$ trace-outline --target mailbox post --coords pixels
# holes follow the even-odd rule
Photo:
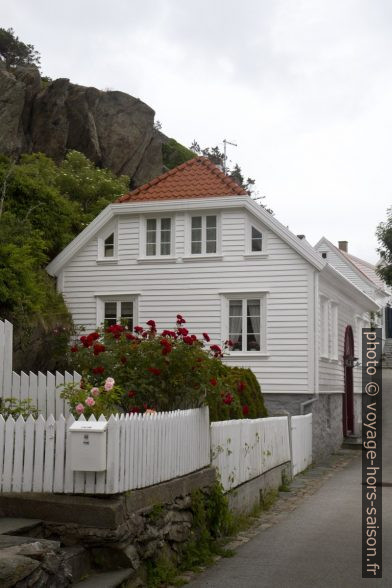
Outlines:
[[[105,471],[107,467],[106,460],[106,450],[107,428],[108,423],[104,421],[79,421],[75,421],[69,428],[71,459],[71,469],[75,471]]]

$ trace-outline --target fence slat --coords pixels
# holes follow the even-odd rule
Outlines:
[[[56,439],[55,445],[54,468],[53,491],[56,492],[64,492],[64,479],[65,457],[65,432],[66,422],[64,416],[60,415],[56,421],[55,426],[55,431]]]
[[[64,480],[64,492],[69,493],[73,493],[74,489],[74,473],[71,467],[70,435],[69,430],[70,426],[74,423],[75,419],[71,413],[66,420],[65,435],[65,439],[66,455],[65,459]]]
[[[45,420],[42,415],[39,415],[35,423],[35,442],[34,461],[33,484],[33,492],[42,492],[43,484],[44,451],[45,425]]]
[[[33,472],[34,460],[35,426],[35,421],[31,414],[26,420],[25,427],[25,452],[23,468],[23,477],[22,492],[31,492],[33,485]]]
[[[6,422],[5,427],[5,437],[4,458],[3,481],[2,488],[5,493],[11,491],[12,485],[13,460],[14,456],[14,436],[15,422],[13,418],[9,416]]]
[[[64,401],[60,396],[62,391],[64,387],[65,376],[60,373],[56,370],[55,377],[55,418],[57,418],[64,413]]]
[[[6,424],[4,419],[2,415],[0,413],[0,491],[2,488],[2,484],[4,467],[5,445],[5,426]]]
[[[21,492],[22,488],[23,464],[24,455],[25,435],[25,422],[22,416],[20,415],[17,420],[15,424],[15,433],[14,456],[13,470],[12,483],[12,492]]]
[[[5,340],[4,351],[3,386],[2,397],[11,397],[12,377],[12,364],[13,342],[13,327],[11,323],[6,320],[4,322],[4,336]]]
[[[44,467],[43,490],[45,492],[53,492],[53,487],[54,467],[55,463],[54,459],[55,455],[55,441],[56,423],[53,415],[50,415],[46,421],[45,426],[45,448]]]

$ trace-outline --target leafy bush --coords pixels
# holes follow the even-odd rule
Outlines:
[[[250,371],[227,367],[221,361],[223,354],[230,346],[229,340],[223,347],[208,344],[210,339],[206,332],[201,339],[190,333],[184,325],[187,321],[178,314],[175,328],[158,333],[155,321],[149,320],[146,328],[137,325],[132,332],[126,326],[115,324],[80,337],[79,342],[70,348],[70,357],[73,368],[83,376],[79,386],[71,384],[65,388],[63,395],[69,403],[74,414],[109,415],[113,412],[142,412],[154,410],[165,411],[198,407],[208,403],[213,420],[265,416],[265,410],[262,400],[252,398],[253,394],[261,396],[260,387]]]
[[[0,398],[0,413],[5,420],[11,415],[15,420],[20,416],[26,419],[31,414],[35,419],[38,415],[37,408],[32,403],[30,398],[23,400],[18,400],[14,398],[8,397],[6,398]]]

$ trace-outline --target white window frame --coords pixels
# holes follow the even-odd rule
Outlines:
[[[195,211],[188,214],[186,224],[187,224],[186,239],[185,256],[192,259],[205,258],[212,258],[221,257],[221,222],[220,213],[214,210],[209,211]],[[206,253],[206,226],[207,222],[206,219],[208,216],[212,216],[216,217],[216,253]],[[202,246],[201,253],[192,253],[192,217],[202,217]]]
[[[98,249],[97,262],[105,264],[114,264],[118,262],[118,223],[112,223],[101,232],[98,238]],[[105,241],[112,233],[114,236],[114,255],[110,257],[105,257]]]
[[[119,311],[120,307],[119,303],[124,302],[133,302],[133,327],[137,325],[138,323],[139,306],[138,302],[139,294],[96,294],[96,322],[97,326],[102,326],[104,322],[105,302],[117,302],[117,322],[120,323],[121,321],[121,315]]]
[[[251,219],[247,219],[245,233],[245,257],[254,257],[262,259],[268,257],[268,231],[262,226],[256,222]],[[252,229],[253,227],[262,234],[262,251],[252,251]]]
[[[338,360],[339,328],[338,321],[339,315],[338,308],[339,308],[337,303],[333,301],[330,301],[329,310],[330,308],[331,332],[330,359],[334,360]]]
[[[324,295],[320,294],[320,357],[325,359],[329,359],[329,339],[330,341],[329,332],[329,302],[328,298]]]
[[[141,217],[139,225],[140,227],[140,237],[139,242],[140,246],[139,251],[139,261],[160,260],[162,261],[175,259],[175,243],[176,221],[175,215],[161,213],[163,214],[153,214]],[[170,254],[166,254],[162,255],[160,252],[161,246],[161,220],[169,217],[171,221],[170,250]],[[156,244],[156,255],[147,255],[147,220],[150,220],[154,218],[157,222],[156,237],[157,235]]]
[[[259,356],[268,356],[267,343],[267,299],[268,291],[259,291],[231,292],[221,293],[222,297],[222,330],[223,340],[229,340],[229,308],[230,300],[243,300],[242,327],[242,336],[243,344],[247,337],[247,318],[245,310],[246,308],[246,300],[250,299],[255,300],[260,300],[260,351],[237,350],[229,352],[230,357],[241,357],[248,356],[252,357]]]

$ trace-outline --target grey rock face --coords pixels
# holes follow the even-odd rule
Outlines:
[[[122,92],[114,91],[105,91],[73,84],[67,79],[58,79],[43,87],[36,67],[18,67],[9,72],[0,63],[0,153],[17,156],[24,152],[42,152],[60,162],[68,150],[74,149],[82,152],[97,165],[110,169],[116,174],[125,174],[131,176],[134,185],[140,185],[162,173],[162,138],[154,130],[154,110],[140,100]]]

